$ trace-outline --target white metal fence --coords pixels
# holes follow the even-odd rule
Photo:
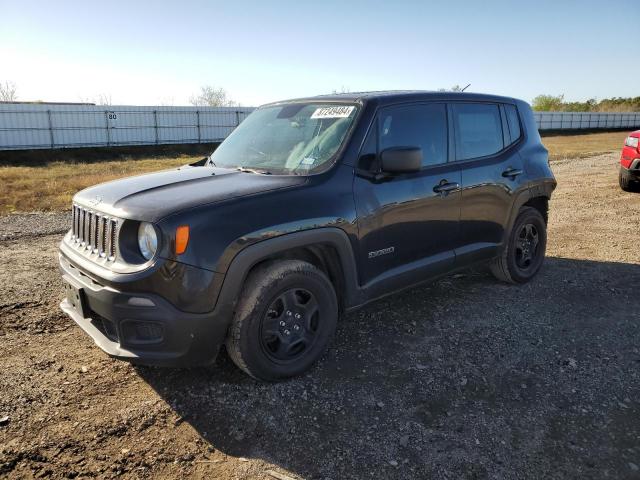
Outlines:
[[[640,128],[640,112],[603,113],[583,112],[533,112],[539,131],[552,130],[610,129],[636,128]]]
[[[243,107],[174,107],[110,106],[55,104],[0,104],[0,150],[19,149],[40,149],[109,146],[144,145],[182,143],[209,143],[222,141],[254,109]]]
[[[189,143],[209,143],[222,141],[254,109],[250,107],[171,107],[71,105],[67,104],[0,104],[0,150],[37,149]],[[640,112],[623,113],[559,112],[534,112],[539,131],[593,129],[640,128]]]

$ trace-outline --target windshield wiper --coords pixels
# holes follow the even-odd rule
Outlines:
[[[207,158],[207,162],[209,166],[217,167],[216,166],[216,165],[212,158],[213,154],[212,152]]]
[[[251,173],[258,174],[269,175],[273,174],[269,171],[265,170],[260,170],[249,168],[239,166],[235,168],[237,169],[235,170],[246,173]]]

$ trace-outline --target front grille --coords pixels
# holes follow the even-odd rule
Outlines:
[[[92,254],[96,254],[110,261],[115,260],[116,251],[118,220],[103,214],[77,205],[73,205],[72,214],[72,241],[79,246]]]

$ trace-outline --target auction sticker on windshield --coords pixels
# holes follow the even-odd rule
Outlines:
[[[333,118],[345,118],[350,116],[355,107],[353,106],[330,106],[326,107],[321,107],[316,109],[310,118],[312,119]]]

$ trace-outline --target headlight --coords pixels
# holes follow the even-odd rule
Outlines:
[[[639,138],[635,137],[627,137],[625,141],[625,145],[634,148],[638,148],[639,140]]]
[[[156,231],[152,224],[147,222],[141,222],[138,229],[138,244],[141,254],[146,260],[150,260],[155,254],[157,250],[158,242]]]

